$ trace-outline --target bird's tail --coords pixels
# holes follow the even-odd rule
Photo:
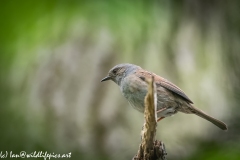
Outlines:
[[[226,124],[225,123],[210,116],[205,113],[199,109],[198,109],[193,106],[192,105],[192,110],[193,108],[192,113],[193,113],[201,117],[202,118],[203,118],[209,121],[217,126],[223,130],[227,130],[228,129]]]

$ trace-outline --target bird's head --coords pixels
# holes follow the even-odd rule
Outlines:
[[[115,66],[109,71],[107,76],[101,80],[101,82],[105,81],[110,80],[114,81],[116,84],[120,85],[122,80],[123,79],[129,74],[135,71],[135,70],[140,68],[141,67],[131,64],[126,63],[124,64],[119,64]]]

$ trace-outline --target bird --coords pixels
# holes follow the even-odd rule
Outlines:
[[[143,69],[139,66],[132,64],[126,63],[122,64],[119,64],[115,66],[109,71],[107,76],[101,80],[101,82],[111,80],[119,86],[123,96],[125,97],[133,108],[143,113],[144,111],[144,99],[148,91],[148,87],[147,80],[154,76],[154,81],[156,85],[157,99],[157,110],[156,108],[157,116],[157,120],[158,122],[163,119],[167,117],[171,116],[179,112],[187,114],[194,114],[212,123],[218,127],[223,130],[228,130],[227,125],[223,122],[211,116],[199,109],[194,106],[192,101],[181,89],[171,82],[164,78],[156,74]]]

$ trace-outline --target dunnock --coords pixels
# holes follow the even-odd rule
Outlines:
[[[148,87],[147,86],[146,79],[150,79],[153,74],[156,85],[157,95],[157,111],[158,121],[164,118],[175,114],[179,111],[188,114],[194,114],[199,116],[211,122],[223,130],[227,130],[227,127],[225,123],[210,116],[193,106],[193,103],[183,91],[178,87],[172,83],[165,79],[153,73],[147,71],[136,65],[130,64],[120,64],[115,66],[109,71],[108,76],[102,79],[101,82],[104,81],[111,80],[115,82],[119,86],[122,93],[124,97],[128,100],[132,107],[143,113],[144,111],[144,99],[146,95]]]

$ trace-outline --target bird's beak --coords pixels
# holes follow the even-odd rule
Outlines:
[[[109,76],[106,77],[101,80],[101,82],[106,81],[111,79],[111,77]]]

